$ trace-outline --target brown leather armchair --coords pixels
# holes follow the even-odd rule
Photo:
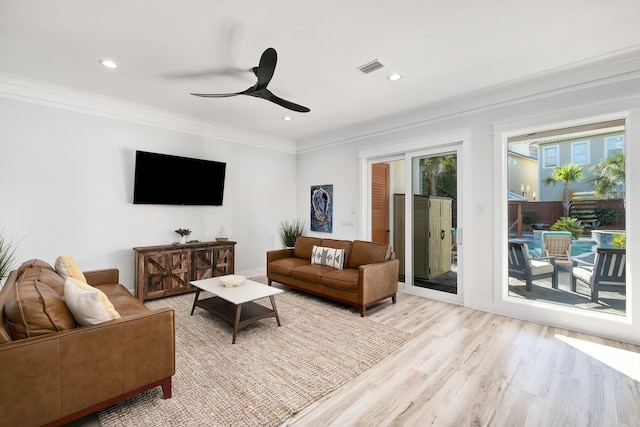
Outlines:
[[[122,317],[95,325],[82,327],[11,341],[11,331],[6,322],[5,302],[19,279],[18,271],[12,271],[0,294],[0,424],[22,426],[61,425],[157,386],[161,386],[165,398],[171,397],[171,378],[175,371],[175,336],[174,311],[169,308],[150,311],[118,283],[118,269],[108,269],[84,273],[88,283],[104,292]]]

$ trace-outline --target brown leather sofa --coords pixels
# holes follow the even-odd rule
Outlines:
[[[365,316],[367,307],[390,297],[395,304],[397,295],[399,263],[389,245],[371,242],[328,239],[302,236],[296,240],[295,248],[267,251],[267,274],[269,286],[275,281],[306,292],[351,305],[359,308],[361,317]],[[313,246],[338,249],[344,249],[343,270],[311,262]]]
[[[123,286],[119,284],[119,273],[117,268],[84,272],[87,283],[104,292],[122,318],[93,325],[50,331],[36,326],[48,322],[61,329],[58,311],[66,311],[64,307],[55,309],[48,303],[51,289],[59,293],[62,279],[51,266],[41,261],[32,260],[10,274],[0,293],[0,425],[19,426],[61,425],[157,386],[162,386],[164,398],[171,398],[171,378],[175,372],[175,334],[174,311],[169,308],[150,311]],[[31,289],[37,289],[44,298],[33,298],[27,303],[21,303],[19,313],[24,319],[30,319],[31,324],[21,329],[16,328],[14,319],[7,320],[7,306],[13,305],[8,311],[15,313],[16,298],[26,280],[33,281]],[[26,338],[16,340],[14,335],[28,333]]]

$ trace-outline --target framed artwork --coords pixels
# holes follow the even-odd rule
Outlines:
[[[333,201],[333,185],[315,185],[311,187],[311,204],[310,215],[311,213],[310,228],[311,231],[332,233]]]

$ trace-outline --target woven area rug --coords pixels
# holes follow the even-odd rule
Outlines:
[[[366,370],[401,346],[411,338],[410,334],[359,316],[356,310],[294,291],[286,290],[275,297],[282,324],[279,328],[274,318],[258,321],[239,332],[236,344],[232,345],[232,327],[199,308],[190,316],[194,295],[190,294],[151,301],[146,304],[150,308],[172,306],[176,313],[176,373],[173,379],[173,397],[164,401],[159,387],[99,412],[101,426],[275,426]],[[258,301],[269,306],[269,300]],[[202,292],[201,298],[211,296]]]

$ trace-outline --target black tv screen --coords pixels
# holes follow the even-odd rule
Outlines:
[[[226,163],[140,151],[136,151],[136,156],[133,204],[183,205],[208,205],[219,206],[223,203]]]

